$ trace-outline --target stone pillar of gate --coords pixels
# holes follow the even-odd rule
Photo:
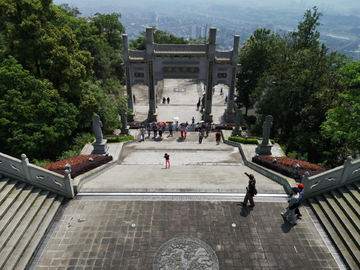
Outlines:
[[[154,52],[153,32],[153,28],[151,27],[147,27],[146,30],[146,38],[147,42],[146,43],[147,65],[149,79],[148,80],[148,86],[149,102],[148,121],[157,121],[157,114],[156,97],[156,93],[154,77],[154,57],[153,50]]]
[[[209,33],[209,37],[208,52],[207,57],[208,55],[208,68],[206,88],[205,103],[205,109],[202,116],[202,119],[207,122],[212,122],[213,120],[212,109],[212,90],[214,86],[214,72],[215,74],[214,67],[215,61],[216,39],[216,28],[210,28]]]
[[[123,38],[124,56],[124,66],[127,94],[128,95],[127,104],[128,109],[132,110],[132,113],[127,115],[127,121],[132,123],[135,119],[135,112],[133,95],[131,79],[130,68],[129,50],[128,35],[126,34],[122,34]]]
[[[227,109],[225,111],[224,117],[226,122],[234,122],[234,114],[235,116],[234,107],[234,99],[236,83],[236,77],[238,69],[238,62],[239,46],[240,36],[235,34],[234,39],[232,55],[232,61],[231,76],[231,80],[229,89],[227,105]]]

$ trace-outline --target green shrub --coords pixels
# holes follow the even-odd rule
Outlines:
[[[231,141],[232,141],[244,144],[258,144],[258,139],[246,139],[242,137],[231,137],[227,138]]]
[[[92,141],[92,135],[89,133],[81,133],[83,134],[78,134],[74,139],[73,141],[74,145],[73,144],[72,150],[77,151],[81,151],[82,149],[87,143]]]
[[[42,167],[50,164],[54,162],[48,159],[41,160],[33,159],[31,163],[37,166]]]
[[[263,138],[256,139],[258,138],[248,138],[248,139],[241,137],[229,137],[228,140],[244,144],[258,144],[258,140],[260,140]],[[273,139],[269,139],[272,144],[275,144],[275,141]]]
[[[134,136],[130,135],[129,136],[113,137],[106,137],[108,143],[112,143],[123,142],[131,140],[134,140]],[[91,141],[95,140],[95,137],[93,137],[92,136]]]
[[[79,156],[81,151],[81,149],[79,150],[69,150],[64,152],[59,156],[57,158],[58,161],[60,161],[73,157]]]

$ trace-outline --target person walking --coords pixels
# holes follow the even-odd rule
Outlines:
[[[223,89],[221,88],[220,92],[220,96],[223,96]]]
[[[170,155],[169,155],[166,153],[164,154],[166,169],[167,167],[170,168],[170,160],[169,159]]]
[[[203,134],[201,130],[200,129],[198,134],[199,138],[199,142],[201,145],[203,138]]]
[[[168,97],[167,100],[167,104],[171,103],[170,102],[170,97]]]
[[[291,189],[293,194],[292,196],[288,202],[288,206],[286,207],[286,211],[281,213],[281,215],[285,218],[287,218],[289,215],[290,223],[294,225],[298,224],[297,223],[297,220],[295,216],[295,209],[299,206],[298,201],[299,203],[299,190],[297,187],[295,187]]]
[[[173,137],[173,125],[171,124],[169,124],[169,128],[170,136]]]
[[[177,120],[176,122],[176,132],[180,131],[179,130],[179,125]]]
[[[181,138],[184,138],[184,126],[182,125],[180,125],[180,128]]]
[[[200,103],[200,97],[199,100],[197,103],[197,111],[199,111]]]
[[[195,120],[194,116],[193,118],[192,116],[192,124],[190,125],[194,126]]]
[[[151,132],[151,125],[149,122],[147,128],[148,134],[148,138],[150,138]]]
[[[220,131],[217,131],[215,135],[217,145],[218,144],[220,144],[221,135]]]
[[[162,135],[163,131],[161,126],[159,126],[158,129],[160,138],[162,138]]]
[[[250,175],[245,172],[245,173],[249,178],[248,187],[247,185],[246,191],[247,189],[246,195],[243,202],[241,202],[242,205],[247,206],[247,202],[250,201],[250,207],[254,207],[255,206],[253,198],[257,193],[256,188],[256,181],[253,174],[250,174]]]
[[[142,136],[142,141],[146,140],[145,139],[145,132],[146,132],[144,127],[142,127],[140,131]]]
[[[153,127],[154,134],[154,138],[158,137],[157,136],[157,127],[155,124]]]
[[[188,126],[185,126],[184,131],[184,137],[186,140],[186,136],[188,131]]]
[[[298,186],[299,192],[299,203],[298,201],[299,206],[295,209],[295,214],[297,218],[297,219],[301,217],[302,217],[302,213],[301,215],[299,208],[302,206],[304,199],[304,193],[303,188],[304,188],[303,184],[299,183],[301,184],[295,184]]]

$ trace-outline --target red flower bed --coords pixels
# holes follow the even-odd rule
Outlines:
[[[269,159],[269,157],[263,156],[264,157],[253,157],[252,160],[253,162],[258,164],[269,169],[279,173],[285,176],[293,178],[296,182],[301,182],[302,177],[307,170],[309,172],[309,176],[312,176],[328,170],[328,168],[322,167],[317,165],[311,164],[312,165],[316,166],[321,168],[321,170],[316,169],[318,170],[307,169],[300,167],[300,168],[297,174],[294,174],[294,167],[289,167],[288,165],[280,164],[277,156],[276,158],[278,162],[277,163],[273,163],[273,161],[274,157],[270,157],[272,159]],[[302,165],[299,163],[303,162],[298,160],[293,160],[297,162],[293,165],[297,164]],[[288,158],[286,157],[280,157],[280,159],[284,158]]]
[[[299,165],[301,169],[308,170],[323,170],[323,168],[322,167],[315,164],[312,164],[308,162],[304,161],[298,160],[291,158],[284,156],[286,157],[277,157],[265,156],[263,157],[273,162],[274,158],[277,160],[277,163],[283,164],[283,165],[294,168],[294,167],[297,163]]]
[[[74,157],[61,161],[56,162],[48,165],[42,168],[44,168],[50,170],[59,174],[64,175],[65,168],[65,164],[67,164],[67,163],[71,165],[71,173],[70,171],[71,178],[74,178],[80,175],[96,168],[113,160],[112,156],[87,155],[86,155],[79,155],[81,156]],[[89,158],[93,158],[93,161],[89,161]]]

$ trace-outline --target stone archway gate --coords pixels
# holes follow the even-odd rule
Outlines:
[[[216,28],[209,28],[209,44],[155,44],[153,36],[153,28],[149,26],[146,30],[146,50],[129,50],[128,34],[123,34],[124,54],[124,67],[126,78],[126,84],[128,99],[128,108],[134,112],[132,116],[129,116],[129,121],[133,121],[135,115],[132,85],[140,83],[148,86],[149,106],[148,121],[156,121],[157,116],[156,95],[155,86],[157,82],[166,79],[197,79],[205,82],[206,87],[205,104],[205,109],[202,116],[203,121],[212,121],[212,90],[215,85],[219,84],[223,84],[229,87],[227,106],[225,113],[225,119],[230,122],[234,120],[234,114],[233,110],[236,75],[239,67],[238,63],[238,51],[240,36],[234,35],[233,51],[216,51]]]

